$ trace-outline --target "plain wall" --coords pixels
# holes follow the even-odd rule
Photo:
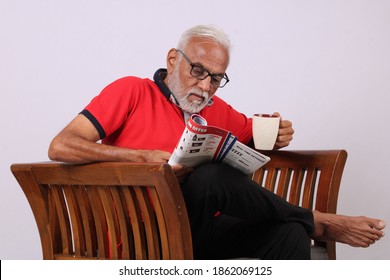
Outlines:
[[[229,34],[233,45],[228,73],[232,82],[216,93],[245,114],[280,112],[284,117],[293,121],[296,134],[289,149],[346,149],[349,153],[339,197],[338,212],[350,215],[363,215],[381,218],[390,223],[390,190],[388,180],[390,148],[388,122],[390,118],[388,97],[390,92],[390,0],[266,1],[259,0],[171,1],[90,0],[86,1],[20,0],[0,0],[0,127],[2,131],[0,141],[0,259],[41,259],[41,253],[39,236],[32,213],[24,195],[9,169],[11,163],[43,161],[48,160],[47,149],[52,138],[107,84],[120,77],[130,75],[152,78],[156,69],[164,66],[168,48],[175,47],[179,37],[184,30],[196,24],[217,24]],[[342,244],[337,245],[337,259],[390,259],[390,237],[386,237],[368,249],[353,248]]]

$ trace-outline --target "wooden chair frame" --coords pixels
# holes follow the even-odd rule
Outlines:
[[[170,166],[166,164],[154,164],[107,162],[78,165],[50,162],[49,163],[15,164],[10,167],[23,190],[33,211],[40,235],[44,259],[193,259],[190,228],[185,205],[178,182]]]
[[[138,163],[106,162],[77,165],[53,162],[26,164],[12,164],[11,170],[24,192],[34,215],[41,240],[43,259],[193,259],[190,227],[186,209],[179,184],[169,164],[151,163]],[[336,213],[339,188],[347,154],[345,150],[317,151],[284,151],[268,152],[272,160],[253,174],[253,180],[284,198],[291,203],[310,209],[316,209],[323,212]],[[336,259],[335,242],[315,242],[315,245],[325,249],[329,259]]]

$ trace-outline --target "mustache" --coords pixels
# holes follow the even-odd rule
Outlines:
[[[187,98],[192,95],[195,95],[202,98],[203,99],[202,103],[206,101],[208,101],[209,97],[209,96],[208,92],[200,90],[201,89],[195,88],[191,88],[193,89],[190,89],[186,95],[186,99]]]

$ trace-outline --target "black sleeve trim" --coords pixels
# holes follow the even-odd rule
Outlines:
[[[94,125],[98,132],[100,137],[100,139],[102,139],[106,137],[106,134],[103,128],[100,124],[99,122],[88,110],[84,109],[80,114],[84,115],[86,118],[90,120],[93,125]]]

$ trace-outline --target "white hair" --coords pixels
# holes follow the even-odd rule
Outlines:
[[[177,49],[186,49],[190,40],[193,38],[206,38],[216,42],[224,47],[227,51],[230,56],[230,40],[226,33],[222,29],[217,26],[213,25],[197,25],[185,31],[182,35],[178,43]]]

